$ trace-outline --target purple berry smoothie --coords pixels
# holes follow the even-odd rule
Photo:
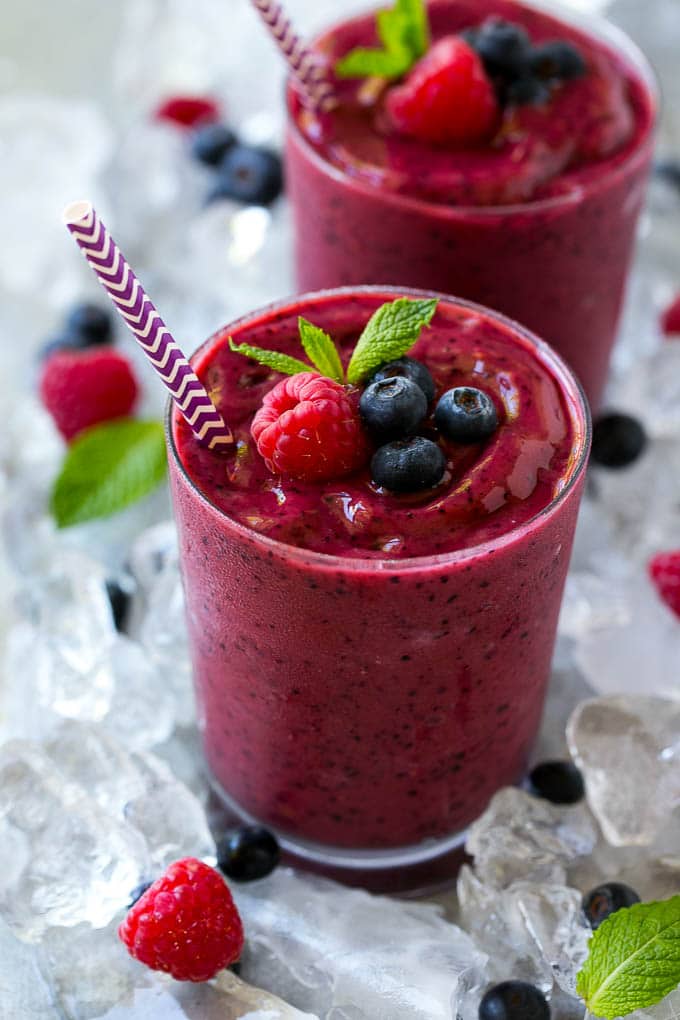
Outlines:
[[[587,75],[558,87],[548,105],[506,107],[499,130],[488,144],[465,150],[440,147],[396,135],[384,111],[384,95],[368,105],[360,100],[362,81],[339,84],[341,106],[324,127],[302,107],[293,87],[288,92],[287,185],[295,217],[297,281],[302,290],[369,283],[429,288],[456,294],[499,310],[527,326],[554,346],[577,372],[594,407],[600,402],[620,313],[636,227],[652,155],[656,99],[651,72],[639,53],[620,32],[595,19],[583,19],[584,29],[513,0],[432,0],[428,7],[433,40],[479,24],[492,14],[524,26],[534,44],[558,38],[576,44],[587,61]],[[332,62],[358,45],[376,45],[373,14],[340,24],[315,44]]]
[[[173,499],[178,528],[200,722],[209,766],[219,787],[242,814],[267,824],[295,844],[383,852],[432,842],[432,853],[480,813],[496,789],[519,778],[538,727],[589,444],[589,420],[584,398],[570,373],[549,348],[512,323],[478,307],[442,297],[435,318],[412,352],[431,368],[439,391],[464,382],[482,387],[497,404],[501,425],[489,440],[464,449],[447,446],[448,471],[438,488],[412,496],[392,497],[371,484],[367,469],[332,482],[306,483],[270,475],[250,439],[249,424],[265,393],[280,377],[229,351],[227,337],[302,357],[296,326],[300,314],[331,333],[346,354],[375,308],[405,292],[386,288],[363,288],[309,295],[257,312],[215,334],[194,356],[193,365],[235,433],[238,448],[226,457],[202,449],[181,417],[172,412],[168,435]]]

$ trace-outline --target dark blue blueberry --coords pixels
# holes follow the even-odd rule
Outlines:
[[[110,603],[115,627],[119,631],[123,631],[125,626],[131,603],[131,586],[127,584],[124,586],[116,579],[111,578],[106,581],[106,588]]]
[[[528,780],[529,791],[534,795],[547,800],[555,804],[575,804],[582,800],[585,794],[585,787],[581,772],[572,762],[565,760],[555,760],[540,763],[533,768],[529,775]]]
[[[191,147],[192,154],[197,160],[209,166],[218,166],[222,161],[227,153],[237,142],[237,138],[234,132],[224,124],[216,123],[210,123],[198,129],[193,136]]]
[[[558,40],[548,42],[538,45],[532,49],[529,59],[529,67],[530,73],[542,80],[564,81],[580,77],[586,73],[586,63],[580,51],[573,45],[567,42]]]
[[[505,981],[489,989],[482,999],[479,1008],[479,1020],[550,1020],[550,1011],[548,1003],[542,992],[533,985],[520,981]]]
[[[467,40],[479,54],[490,77],[494,78],[499,77],[508,82],[525,73],[531,51],[531,41],[526,31],[519,25],[499,19],[490,19],[478,28],[466,33]]]
[[[76,305],[67,316],[65,324],[65,334],[74,339],[74,346],[85,347],[111,343],[113,339],[113,327],[111,314],[107,309],[100,306],[88,303]]]
[[[664,159],[655,163],[654,167],[654,171],[656,175],[680,192],[680,162],[670,159]]]
[[[269,205],[281,194],[283,187],[283,177],[282,164],[279,155],[269,150],[237,144],[230,149],[219,166],[215,185],[208,197],[209,202],[227,198],[249,204]]]
[[[417,360],[407,357],[403,357],[384,365],[372,376],[371,383],[394,377],[403,377],[408,379],[419,387],[425,395],[428,405],[435,399],[435,385],[430,372],[426,366]]]
[[[379,486],[396,493],[411,493],[434,487],[442,480],[446,467],[446,459],[440,447],[432,441],[420,436],[396,441],[380,447],[373,456],[371,462],[371,473],[373,481]]]
[[[551,90],[544,82],[532,75],[527,74],[519,77],[510,83],[505,94],[505,100],[508,104],[521,105],[532,105],[537,106],[546,104],[551,99]]]
[[[629,907],[641,901],[639,895],[630,887],[622,883],[612,882],[600,885],[589,892],[583,897],[582,906],[586,919],[591,928],[595,930],[612,914],[621,909]]]
[[[280,849],[275,836],[269,830],[255,825],[241,828],[225,835],[217,844],[217,865],[226,877],[239,882],[247,882],[262,878],[270,874],[278,865],[280,858]]]
[[[361,395],[359,407],[362,419],[369,432],[376,438],[383,441],[407,436],[415,431],[427,415],[427,399],[421,388],[414,382],[402,376],[397,375],[370,384]]]
[[[134,888],[131,892],[129,901],[127,905],[127,909],[131,908],[141,897],[148,889],[153,884],[152,881],[146,881]]]
[[[451,440],[460,443],[476,443],[490,436],[498,426],[498,418],[494,403],[486,393],[473,387],[456,387],[443,394],[438,403],[435,412],[435,424],[442,434]]]
[[[591,458],[594,463],[610,468],[623,468],[633,463],[643,452],[647,444],[647,436],[643,426],[637,419],[627,414],[615,412],[610,412],[600,416],[594,423]]]

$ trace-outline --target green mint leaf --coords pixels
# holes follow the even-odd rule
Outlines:
[[[51,496],[50,508],[59,528],[64,528],[95,518],[111,516],[149,493],[164,479],[167,463],[162,422],[120,419],[92,427],[76,439],[67,452],[59,475],[54,484]]]
[[[236,345],[230,337],[229,346],[232,351],[250,358],[267,367],[286,375],[294,375],[299,373],[312,371],[311,366],[295,358],[281,353],[260,348],[244,343]]]
[[[360,337],[354,350],[347,371],[347,378],[350,383],[357,383],[383,364],[398,358],[405,354],[416,342],[423,327],[430,324],[437,307],[437,299],[416,300],[400,298],[377,309],[367,324]]]
[[[298,322],[301,343],[307,355],[322,375],[340,383],[344,382],[344,371],[338,351],[333,340],[325,331],[300,316]]]
[[[577,990],[591,1014],[611,1020],[659,1002],[680,983],[680,894],[666,901],[637,904],[614,913],[596,930],[590,943],[588,957],[577,977]]]
[[[357,48],[336,62],[335,71],[340,78],[353,78],[375,76],[390,79],[402,77],[426,51],[429,45],[429,28],[426,8],[423,0],[396,0],[394,7],[379,11],[376,17],[377,32],[383,49]]]

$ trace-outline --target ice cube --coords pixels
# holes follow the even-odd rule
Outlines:
[[[584,774],[588,801],[601,826],[605,838],[615,846],[650,845],[661,830],[674,806],[680,803],[680,709],[679,703],[650,697],[623,696],[593,699],[579,705],[569,721],[567,733],[571,753]]]
[[[431,905],[403,902],[375,896],[281,868],[261,882],[232,888],[249,936],[241,974],[248,980],[270,989],[298,1007],[316,1013],[325,1019],[344,1017],[367,1020],[451,1020],[465,991],[480,982],[486,960],[463,931],[443,919],[440,909]]]
[[[18,1020],[29,1017],[33,1020],[55,1020],[59,1016],[56,1001],[41,968],[41,957],[39,951],[34,947],[21,942],[16,938],[4,920],[0,917],[0,1014],[8,1020]]]
[[[113,675],[113,690],[107,713],[102,720],[102,725],[108,733],[130,750],[141,750],[153,747],[169,738],[173,729],[175,718],[175,700],[164,676],[153,662],[140,644],[120,635],[110,649],[110,658]]]
[[[520,879],[558,885],[564,883],[566,865],[576,858],[588,854],[596,843],[597,836],[594,824],[586,808],[582,805],[565,807],[555,805],[515,788],[504,788],[495,795],[484,813],[470,828],[466,845],[467,852],[474,857],[476,874],[488,886],[501,889]]]
[[[660,697],[680,700],[680,686],[678,682],[678,664],[680,660],[680,628],[677,618],[660,598],[645,570],[638,570],[625,579],[608,582],[592,579],[587,583],[588,595],[583,592],[582,616],[579,625],[572,615],[573,632],[576,639],[574,660],[595,691],[603,695],[618,694],[634,695],[642,691]]]
[[[52,925],[72,926],[86,920],[96,927],[104,927],[128,899],[129,894],[149,871],[147,848],[141,835],[130,827],[112,818],[77,785],[60,773],[54,761],[36,745],[26,741],[12,741],[0,748],[0,817],[5,830],[22,832],[30,846],[30,854],[18,876],[11,860],[13,843],[0,840],[2,855],[0,901],[5,919],[20,938],[35,942]],[[4,879],[8,873],[13,876],[11,883]]]
[[[174,521],[166,520],[152,526],[141,533],[132,546],[129,556],[129,566],[142,591],[149,592],[166,566],[171,563],[176,564],[178,555],[177,544],[177,533]]]
[[[141,627],[140,640],[155,667],[164,679],[175,700],[175,717],[186,722],[195,717],[195,709],[183,590],[177,564],[169,563],[156,579],[149,593],[147,612]]]

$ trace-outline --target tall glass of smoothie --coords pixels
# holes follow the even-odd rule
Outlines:
[[[501,18],[528,36],[532,65],[539,47],[552,40],[564,41],[580,55],[580,73],[562,80],[492,78],[500,109],[484,138],[432,142],[408,135],[408,128],[396,123],[390,98],[400,81],[386,89],[371,79],[338,80],[339,107],[323,124],[303,105],[293,85],[288,88],[287,185],[294,212],[297,277],[301,290],[368,283],[430,288],[459,295],[504,312],[550,342],[577,373],[593,406],[598,406],[605,382],[652,153],[657,100],[653,76],[642,55],[622,33],[604,21],[556,8],[526,5],[515,0],[431,0],[428,7],[432,44],[454,35],[474,45],[481,27]],[[341,23],[314,43],[331,65],[356,47],[378,45],[373,14]]]
[[[587,403],[571,372],[548,346],[511,321],[480,307],[443,296],[410,355],[429,368],[436,391],[417,433],[440,449],[445,465],[440,481],[416,492],[395,494],[376,483],[368,460],[343,477],[304,482],[269,469],[250,435],[254,415],[282,376],[231,351],[229,339],[305,358],[298,335],[298,315],[324,329],[338,343],[344,362],[372,313],[397,297],[423,298],[437,295],[368,286],[304,295],[250,314],[215,334],[193,356],[194,368],[236,435],[235,449],[226,456],[201,447],[184,420],[170,408],[168,426],[171,486],[178,529],[199,716],[206,756],[217,789],[239,817],[269,825],[299,856],[331,866],[366,869],[428,861],[459,843],[465,827],[482,812],[495,790],[520,778],[539,724],[588,451],[590,430]],[[483,391],[494,405],[498,425],[485,439],[460,444],[436,432],[432,411],[444,392],[461,386]]]

